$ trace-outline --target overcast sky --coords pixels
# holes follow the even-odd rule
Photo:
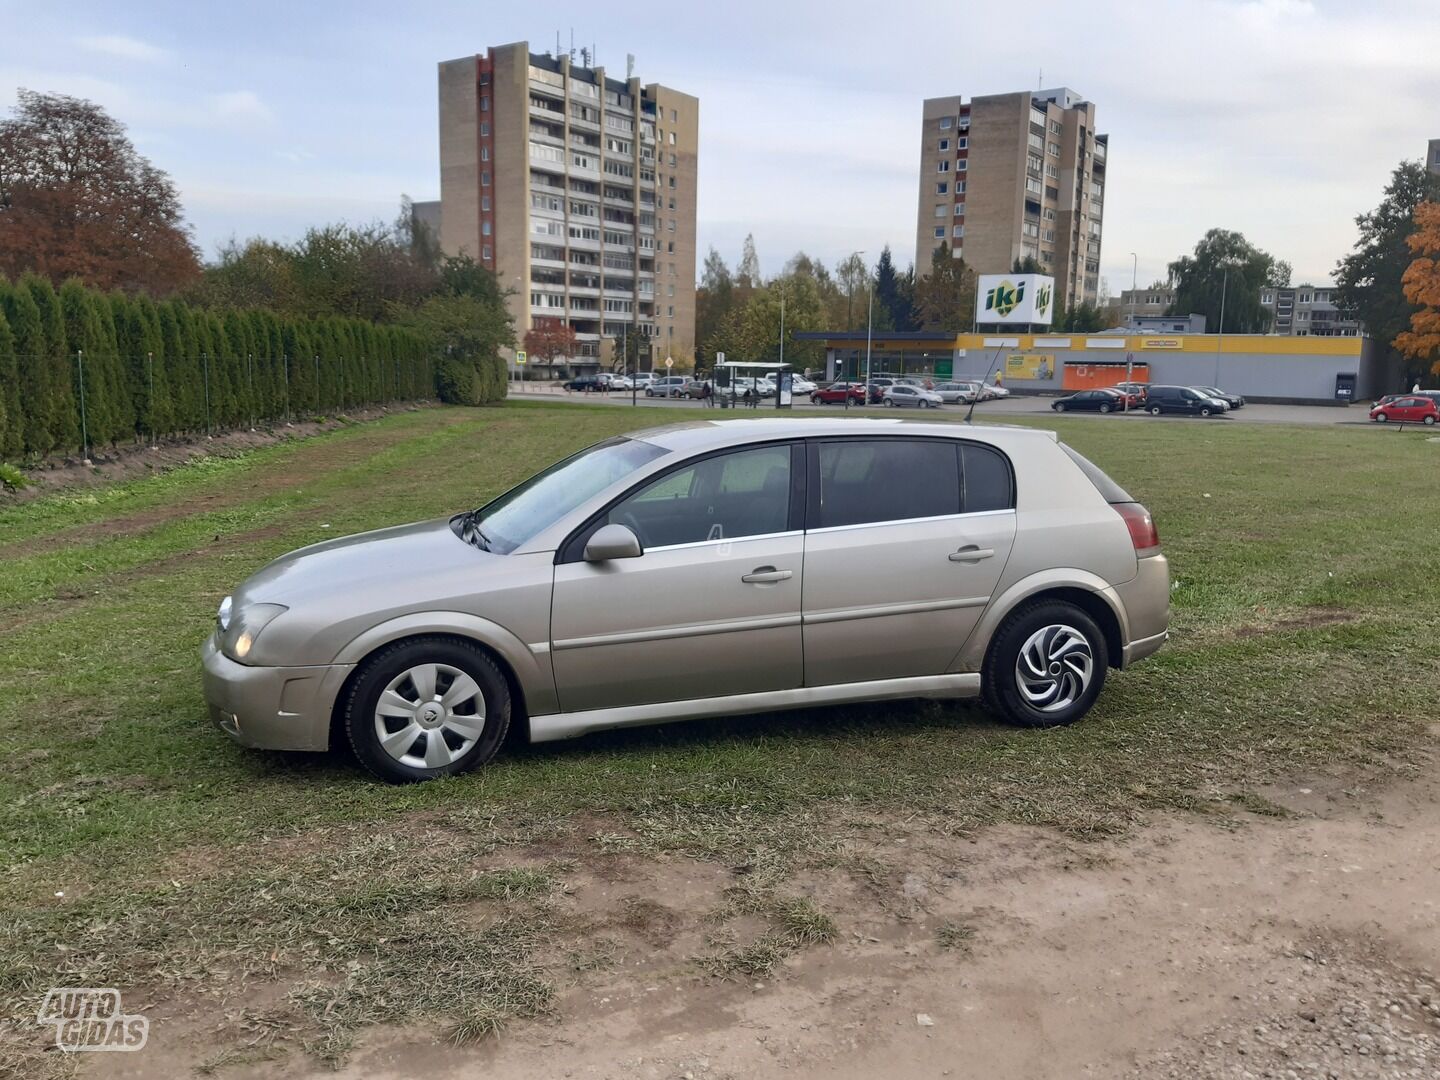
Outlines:
[[[1024,6],[985,2],[730,1],[652,9],[622,3],[537,5],[524,0],[460,2],[128,2],[0,0],[0,109],[13,105],[16,87],[91,97],[126,124],[139,150],[174,177],[206,258],[230,235],[294,238],[309,224],[393,217],[401,192],[419,200],[438,196],[435,64],[500,43],[528,39],[534,52],[554,48],[556,32],[597,46],[600,63],[623,75],[627,51],[636,54],[636,75],[695,94],[701,101],[699,240],[735,262],[746,232],[753,232],[767,274],[800,248],[831,263],[858,248],[874,257],[887,242],[902,265],[913,260],[921,99],[1067,85],[1096,103],[1099,130],[1110,134],[1102,272],[1114,293],[1130,284],[1134,251],[1145,284],[1212,226],[1232,227],[1295,268],[1296,280],[1324,281],[1354,240],[1353,216],[1375,204],[1395,163],[1422,157],[1428,137],[1440,137],[1440,0],[1109,0]],[[623,17],[602,26],[600,11]]]

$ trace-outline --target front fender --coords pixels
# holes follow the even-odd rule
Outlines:
[[[442,610],[412,613],[394,618],[367,629],[344,646],[334,660],[335,664],[356,664],[377,649],[394,641],[427,634],[444,634],[468,638],[495,651],[509,666],[520,686],[526,711],[534,716],[559,711],[548,641],[531,645],[524,642],[504,626],[468,613]]]
[[[1091,572],[1075,568],[1051,568],[1022,578],[991,598],[981,618],[949,668],[951,672],[980,671],[990,642],[1006,617],[1029,598],[1050,590],[1065,588],[1081,589],[1099,596],[1114,614],[1119,625],[1122,645],[1130,640],[1130,630],[1124,607],[1114,589],[1103,579]]]

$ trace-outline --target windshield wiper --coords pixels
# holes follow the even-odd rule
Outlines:
[[[461,539],[485,551],[491,550],[490,541],[480,527],[480,511],[477,509],[463,513],[460,517],[460,529],[459,534]]]

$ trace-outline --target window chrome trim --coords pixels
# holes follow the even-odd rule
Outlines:
[[[866,522],[809,529],[806,533],[814,535],[902,524],[916,524],[1016,514],[1016,508],[1006,509],[912,518],[890,519],[882,521]]]
[[[680,550],[705,546],[730,544],[805,535],[803,530],[787,530],[785,531],[732,537],[708,538],[704,540],[645,548],[643,554],[666,551]]]

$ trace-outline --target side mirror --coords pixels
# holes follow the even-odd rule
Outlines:
[[[643,553],[643,548],[636,534],[628,527],[618,524],[604,525],[592,535],[585,546],[583,557],[586,562],[601,562],[611,560],[640,557]]]

